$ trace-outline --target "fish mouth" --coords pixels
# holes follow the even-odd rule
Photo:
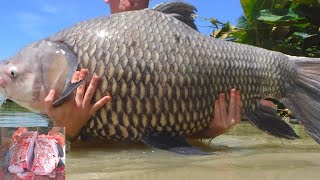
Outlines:
[[[1,87],[4,88],[6,84],[6,81],[2,78],[0,76],[0,89]]]
[[[9,99],[15,102],[19,102],[17,101],[24,103],[30,103],[33,101],[29,99],[26,100],[22,98],[13,98],[11,94],[10,96],[10,92],[9,94],[5,86],[1,87],[3,86],[0,86],[0,107],[3,104],[4,100]]]

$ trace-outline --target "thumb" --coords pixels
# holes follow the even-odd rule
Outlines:
[[[53,103],[55,95],[55,91],[54,90],[50,90],[50,91],[46,98],[45,99],[45,106],[47,115],[51,114],[51,113],[53,109]]]

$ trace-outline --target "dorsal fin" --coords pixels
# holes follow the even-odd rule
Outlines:
[[[194,22],[194,15],[197,10],[195,7],[189,4],[181,2],[170,2],[166,3],[162,3],[157,5],[152,9],[169,15],[183,22],[192,28],[196,30],[198,30]]]

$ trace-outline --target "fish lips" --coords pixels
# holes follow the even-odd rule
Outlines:
[[[6,84],[6,82],[1,76],[0,78],[0,87],[4,88]]]

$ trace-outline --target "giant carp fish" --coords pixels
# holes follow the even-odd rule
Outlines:
[[[45,113],[44,100],[50,89],[54,89],[61,97],[56,104],[57,107],[81,82],[73,84],[69,81],[76,70],[87,68],[91,75],[95,74],[100,77],[100,82],[92,101],[97,101],[104,95],[109,94],[113,99],[94,114],[81,132],[86,135],[107,140],[124,141],[141,141],[159,148],[186,154],[201,154],[202,151],[188,144],[185,138],[202,130],[210,125],[213,112],[213,105],[220,92],[228,93],[232,88],[240,89],[242,102],[242,114],[256,127],[274,136],[289,139],[294,139],[298,138],[292,128],[278,117],[275,112],[260,104],[259,100],[266,98],[273,98],[278,100],[288,107],[310,135],[316,142],[320,143],[320,59],[291,56],[277,52],[251,46],[221,40],[206,36],[196,31],[192,15],[196,9],[190,5],[182,3],[167,3],[157,8],[118,13],[81,22],[56,34],[28,45],[12,57],[0,62],[0,91],[4,96],[22,106],[39,113]]]

